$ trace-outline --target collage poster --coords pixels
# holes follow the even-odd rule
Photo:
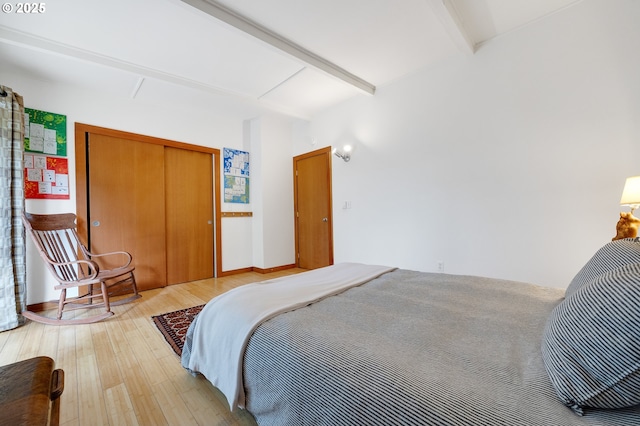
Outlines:
[[[67,154],[67,132],[65,115],[25,108],[24,166],[25,170],[25,199],[69,199],[69,178]]]
[[[66,157],[67,153],[67,140],[66,115],[58,114],[26,108],[25,109],[25,141],[24,146],[26,152],[30,152],[56,156]]]
[[[54,157],[42,155],[34,155],[25,153],[24,157],[25,175],[25,199],[69,199],[69,185],[68,162],[67,158]]]
[[[229,203],[239,203],[248,204],[250,191],[249,178],[249,152],[236,150],[228,148],[223,148],[224,174],[224,202]]]

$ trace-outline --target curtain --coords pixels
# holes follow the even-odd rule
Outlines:
[[[25,231],[21,220],[21,216],[25,206],[24,197],[23,141],[24,137],[24,107],[22,97],[14,92],[8,87],[0,86],[0,244],[0,331],[8,330],[24,324],[25,320],[21,313],[26,307],[26,268]]]

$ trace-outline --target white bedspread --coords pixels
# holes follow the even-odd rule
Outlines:
[[[211,300],[203,309],[190,328],[187,339],[191,340],[191,349],[187,360],[183,352],[182,365],[192,371],[201,373],[226,396],[232,410],[237,406],[244,407],[245,399],[242,372],[244,352],[248,341],[256,327],[265,321],[281,313],[297,309],[364,283],[395,269],[391,267],[350,263],[344,263],[267,281],[238,287]]]

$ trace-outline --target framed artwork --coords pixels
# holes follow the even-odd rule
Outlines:
[[[249,152],[227,148],[223,148],[224,174],[224,202],[229,203],[239,203],[248,204],[250,199],[249,156]]]

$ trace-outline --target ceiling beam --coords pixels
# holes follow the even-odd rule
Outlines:
[[[462,21],[452,1],[450,0],[427,0],[432,10],[438,18],[449,35],[460,51],[471,54],[475,53],[475,42],[466,30]]]
[[[0,25],[0,48],[3,43],[49,54],[100,65],[131,73],[138,76],[137,84],[130,95],[132,99],[136,97],[141,86],[148,77],[161,81],[209,93],[220,97],[235,98],[260,108],[265,105],[274,110],[303,119],[308,120],[309,116],[294,109],[288,108],[260,99],[256,99],[239,92],[199,82],[195,80],[151,68],[120,60],[116,58],[100,54],[30,34]]]
[[[349,72],[335,64],[321,57],[293,42],[230,9],[214,0],[181,0],[181,1],[194,7],[213,17],[222,21],[294,57],[313,67],[345,82],[368,94],[374,94],[376,89],[374,85]]]
[[[196,89],[222,96],[233,96],[249,100],[248,96],[241,93],[206,84],[174,74],[124,61],[110,56],[104,55],[20,31],[0,25],[0,42],[35,50],[47,53],[114,68],[134,74],[157,79],[163,81]]]

